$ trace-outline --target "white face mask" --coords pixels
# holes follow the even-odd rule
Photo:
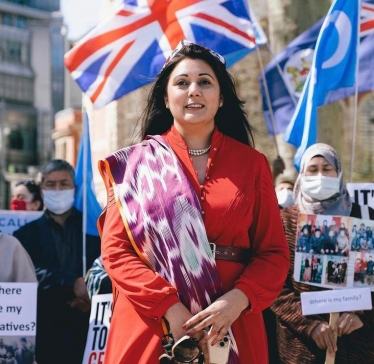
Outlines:
[[[340,177],[330,177],[318,175],[319,176],[303,176],[301,179],[301,189],[304,194],[311,197],[316,200],[323,201],[331,197],[336,194],[340,191]]]
[[[294,192],[290,190],[285,188],[280,191],[277,191],[276,194],[278,202],[279,205],[283,208],[289,207],[290,206],[294,204],[293,193]]]
[[[66,212],[72,208],[74,201],[75,189],[61,190],[42,190],[43,194],[43,200],[44,204],[48,210],[57,215],[60,215]]]

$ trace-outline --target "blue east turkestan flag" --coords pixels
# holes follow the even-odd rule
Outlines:
[[[102,210],[96,198],[93,185],[93,174],[91,156],[90,138],[88,116],[85,111],[83,114],[83,123],[79,151],[75,173],[75,181],[77,188],[74,204],[74,207],[83,213],[86,208],[85,215],[86,213],[86,234],[97,236],[99,235],[97,227],[97,220]],[[84,193],[86,193],[86,204],[84,207]]]
[[[314,51],[319,33],[324,20],[322,19],[297,37],[281,52],[273,58],[265,68],[265,76],[269,91],[271,106],[274,116],[274,132],[271,121],[268,103],[265,96],[263,77],[260,77],[260,81],[264,114],[268,130],[270,134],[284,133],[294,113],[295,109],[308,75],[313,59]],[[358,51],[358,93],[374,90],[374,46],[374,0],[363,0],[361,4],[360,35],[360,43]],[[355,86],[329,91],[325,97],[324,104],[330,103],[351,96],[355,93]]]
[[[323,105],[329,91],[355,85],[359,28],[360,0],[335,0],[324,21],[317,40],[312,65],[292,119],[285,132],[284,137],[285,141],[294,145],[298,148],[294,158],[294,165],[299,170],[301,158],[305,150],[317,141],[317,107]]]

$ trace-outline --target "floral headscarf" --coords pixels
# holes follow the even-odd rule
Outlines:
[[[308,148],[304,153],[301,162],[300,173],[295,183],[294,190],[294,200],[298,206],[301,213],[318,214],[330,215],[349,216],[351,212],[352,204],[350,197],[343,182],[341,163],[335,150],[329,145],[322,143],[316,143]],[[305,171],[311,159],[317,156],[322,156],[334,167],[337,172],[340,182],[340,191],[339,195],[335,195],[328,199],[321,201],[315,199],[303,193],[300,187],[302,181],[302,177],[305,176]]]

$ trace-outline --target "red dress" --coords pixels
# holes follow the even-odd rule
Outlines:
[[[232,326],[234,336],[238,346],[241,364],[264,364],[268,362],[266,334],[261,312],[271,304],[281,291],[289,266],[288,248],[282,225],[269,167],[266,158],[254,149],[222,134],[216,129],[213,134],[206,175],[204,183],[200,186],[185,142],[173,126],[164,136],[178,157],[200,200],[208,240],[219,245],[228,245],[252,249],[252,258],[247,266],[237,262],[217,260],[217,266],[224,292],[237,287],[246,294],[250,302],[250,309],[243,312]],[[115,301],[105,359],[105,364],[158,364],[158,358],[164,351],[161,345],[163,333],[161,322],[162,317],[169,307],[179,301],[176,290],[158,274],[149,269],[136,254],[128,238],[117,206],[114,199],[112,188],[109,188],[107,207],[99,222],[102,227],[102,255],[104,265],[115,286]]]

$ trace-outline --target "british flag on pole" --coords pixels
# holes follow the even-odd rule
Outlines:
[[[257,46],[266,43],[266,37],[254,18],[246,0],[123,0],[119,9],[111,19],[100,24],[78,43],[65,56],[65,65],[82,90],[89,96],[95,107],[100,107],[152,81],[160,70],[166,59],[181,39],[187,39],[206,46],[225,56],[228,68],[253,50]]]

